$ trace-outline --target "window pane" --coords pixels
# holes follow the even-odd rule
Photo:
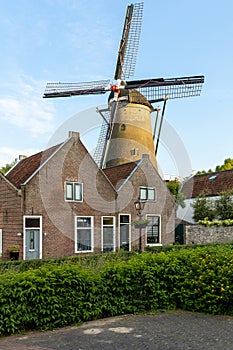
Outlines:
[[[80,251],[86,251],[91,250],[91,229],[78,229],[77,232],[77,250]]]
[[[30,245],[29,249],[33,250],[34,248],[35,250],[35,242],[34,231],[30,231]]]
[[[71,183],[66,183],[66,199],[68,200],[72,200],[73,198],[73,184]]]
[[[113,217],[103,217],[103,225],[108,225],[113,226]]]
[[[120,222],[121,224],[125,223],[129,223],[129,217],[131,216],[127,215],[120,215]]]
[[[155,189],[148,189],[148,200],[150,200],[154,201],[155,199]]]
[[[147,227],[147,244],[154,244],[159,243],[159,216],[147,216],[147,218],[150,222],[150,223]]]
[[[78,217],[77,220],[77,227],[85,227],[90,228],[91,226],[91,218],[89,217],[82,217],[84,218]]]
[[[147,189],[145,188],[140,188],[140,199],[145,200],[147,199]]]
[[[114,247],[113,239],[114,237],[114,231],[113,227],[104,227],[103,230],[103,250],[104,252],[108,251],[112,251]]]
[[[74,200],[81,201],[82,199],[82,185],[78,183],[75,183],[74,186],[74,194],[75,196]]]
[[[26,228],[31,228],[31,227],[35,228],[39,228],[40,226],[40,219],[38,218],[26,218],[25,223]]]

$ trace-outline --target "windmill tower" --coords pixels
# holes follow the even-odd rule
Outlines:
[[[161,78],[138,80],[124,80],[133,76],[134,73],[142,23],[143,3],[132,4],[127,7],[123,30],[118,53],[114,76],[115,84],[109,85],[110,80],[105,80],[81,83],[48,83],[43,98],[66,97],[80,95],[104,94],[110,90],[110,95],[108,101],[108,108],[102,110],[98,109],[97,110],[103,118],[103,122],[99,138],[94,157],[99,167],[103,168],[123,164],[141,159],[142,154],[149,154],[152,163],[157,169],[156,156],[166,103],[168,99],[180,98],[200,95],[202,86],[204,82],[204,76],[197,76],[165,79]],[[153,104],[159,102],[163,102],[162,116],[159,119],[159,109],[157,109],[157,115],[154,127],[154,131],[152,131],[151,114],[154,110]],[[156,147],[154,146],[157,127],[158,127]]]

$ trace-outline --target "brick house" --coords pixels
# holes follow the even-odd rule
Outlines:
[[[67,256],[76,254],[116,250],[120,248],[132,250],[138,246],[139,231],[130,222],[137,218],[134,202],[139,197],[146,201],[143,214],[150,222],[147,228],[142,231],[142,246],[153,245],[169,244],[174,242],[174,230],[175,226],[174,203],[172,196],[146,154],[138,162],[125,164],[103,170],[99,169],[81,141],[77,132],[70,132],[67,140],[42,152],[20,160],[5,176],[0,173],[0,243],[3,259],[9,259],[9,247],[13,245],[20,245],[20,259],[31,259]]]
[[[177,217],[181,219],[185,220],[189,223],[194,223],[193,216],[193,209],[192,204],[196,198],[200,196],[204,196],[214,201],[218,197],[221,192],[227,191],[233,189],[233,170],[227,170],[223,171],[202,174],[200,175],[195,175],[186,180],[183,184],[182,189],[182,193],[186,196],[185,203],[186,204],[185,208],[179,208],[177,212]]]

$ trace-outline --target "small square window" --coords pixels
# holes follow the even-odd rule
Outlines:
[[[77,182],[66,182],[66,200],[69,201],[81,201],[83,200],[82,189],[82,184]]]
[[[156,189],[151,187],[140,187],[139,196],[140,199],[142,200],[151,201],[155,201],[156,199]]]

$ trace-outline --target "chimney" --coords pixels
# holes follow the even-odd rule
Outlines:
[[[19,157],[19,161],[20,161],[27,158],[27,156],[25,155],[19,155],[18,159]]]
[[[69,138],[74,137],[74,138],[78,138],[79,140],[80,136],[79,132],[73,131],[69,131]]]

